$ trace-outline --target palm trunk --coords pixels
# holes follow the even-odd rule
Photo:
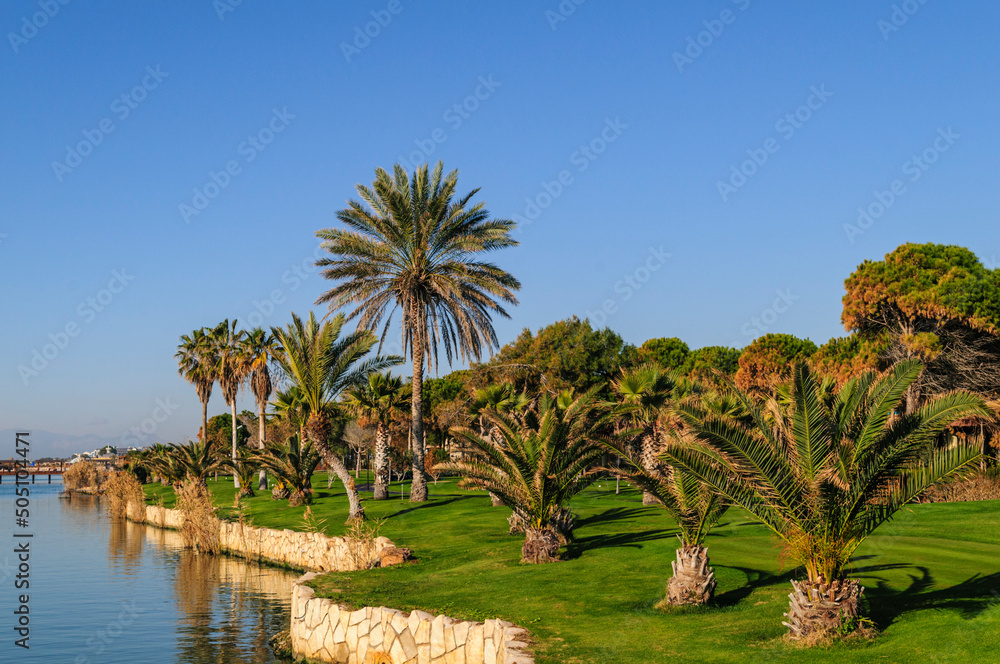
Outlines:
[[[390,479],[388,459],[389,455],[389,439],[384,425],[380,423],[376,431],[375,450],[375,467],[374,500],[383,500],[388,499],[388,488]]]
[[[235,398],[231,405],[232,427],[232,460],[235,465],[237,459],[237,430],[236,407]],[[239,479],[235,471],[233,476],[235,488],[240,489],[240,484]]]
[[[413,473],[411,484],[410,497],[411,502],[425,502],[428,496],[427,484],[424,469],[424,455],[423,450],[424,438],[422,414],[422,384],[424,357],[424,351],[422,333],[414,334],[413,355],[412,400],[411,405],[412,431]]]
[[[554,562],[558,560],[559,541],[558,536],[552,528],[538,528],[525,528],[525,542],[522,548],[522,562],[536,564]]]
[[[644,470],[651,475],[655,475],[657,466],[656,454],[657,452],[655,434],[648,432],[643,435],[641,446],[641,455],[640,459]],[[651,492],[643,491],[642,505],[655,505],[659,504],[658,499]]]
[[[325,460],[330,467],[342,481],[345,487],[350,506],[349,520],[360,519],[364,520],[365,516],[364,509],[361,504],[360,497],[354,480],[350,475],[349,471],[339,457],[333,454],[327,454]]]
[[[206,443],[208,439],[207,426],[207,411],[208,401],[206,400],[202,402],[203,410],[203,416],[202,439],[202,444]]]
[[[828,584],[822,581],[805,580],[800,582],[791,581],[794,590],[789,595],[789,611],[784,614],[788,620],[782,622],[789,630],[789,636],[793,639],[801,639],[809,637],[842,634],[844,626],[854,621],[860,613],[860,600],[864,590],[857,579],[838,579]]]
[[[259,411],[258,422],[259,426],[258,447],[261,450],[265,449],[265,404],[259,404]],[[258,489],[264,492],[267,488],[267,476],[266,471],[262,467],[259,474]]]
[[[710,602],[713,596],[716,585],[714,570],[709,565],[709,557],[706,547],[695,545],[682,545],[676,552],[676,560],[672,562],[673,575],[668,583],[667,592],[667,603],[672,606],[699,605],[704,605]]]

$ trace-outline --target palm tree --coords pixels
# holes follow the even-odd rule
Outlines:
[[[259,470],[264,472],[259,461],[251,449],[244,447],[238,451],[238,459],[234,462],[229,459],[222,460],[222,467],[230,469],[239,482],[240,488],[236,496],[237,504],[244,498],[254,497],[253,481]]]
[[[495,426],[488,426],[484,414],[488,412],[505,413],[520,413],[527,407],[530,401],[525,393],[516,393],[512,384],[507,383],[491,384],[475,390],[469,403],[469,416],[479,421],[479,435],[484,438],[493,438],[498,437],[499,433]],[[490,497],[493,507],[503,506],[502,500],[495,494],[491,493]]]
[[[681,545],[676,552],[676,560],[672,562],[672,575],[668,583],[665,603],[671,606],[704,605],[712,600],[716,584],[714,571],[709,565],[708,549],[705,544],[708,534],[727,510],[729,506],[714,489],[684,470],[668,467],[659,472],[647,469],[642,456],[636,452],[635,447],[617,438],[605,442],[606,447],[624,461],[625,466],[605,469],[620,476],[651,495],[657,504],[662,505],[678,526]]]
[[[214,445],[208,442],[201,442],[193,441],[186,444],[177,444],[171,445],[168,455],[172,460],[172,471],[175,475],[176,481],[191,480],[205,485],[210,474],[224,468],[229,467],[231,462],[221,455]]]
[[[968,415],[986,412],[982,399],[960,391],[933,398],[913,413],[898,414],[908,389],[923,371],[918,361],[903,361],[880,376],[870,372],[852,380],[838,390],[823,387],[804,364],[795,365],[787,406],[772,401],[762,405],[729,383],[746,416],[739,418],[722,418],[691,405],[677,406],[676,413],[689,429],[693,444],[668,447],[664,460],[700,478],[730,501],[751,513],[781,539],[790,557],[805,566],[806,580],[794,581],[786,623],[793,638],[842,631],[857,620],[863,588],[845,572],[854,552],[874,530],[928,488],[978,460],[979,449],[959,444],[948,449],[934,449],[934,442],[949,424]]]
[[[376,424],[375,443],[375,467],[374,500],[383,500],[388,498],[389,467],[389,430],[395,414],[403,410],[406,402],[410,397],[409,390],[400,377],[393,377],[388,372],[370,374],[367,381],[347,392],[346,403],[355,415]]]
[[[248,370],[251,389],[256,399],[258,408],[258,445],[260,450],[264,449],[266,433],[265,420],[267,404],[273,391],[273,384],[270,371],[270,363],[275,360],[278,349],[277,342],[271,334],[258,327],[248,332],[243,340],[243,352],[249,365]],[[262,468],[258,480],[258,489],[262,491],[267,489],[267,481],[266,470]]]
[[[526,539],[522,549],[522,560],[531,564],[556,561],[560,544],[554,521],[568,500],[591,484],[598,475],[584,475],[585,471],[605,453],[601,442],[607,440],[603,433],[608,420],[600,405],[595,402],[596,387],[564,406],[548,394],[542,397],[537,411],[528,411],[521,419],[508,412],[484,411],[483,416],[497,431],[499,435],[486,437],[470,429],[457,430],[456,434],[474,449],[471,458],[437,464],[436,469],[457,472],[465,476],[465,485],[487,490],[498,495],[524,521]]]
[[[175,356],[179,365],[178,371],[184,378],[195,386],[203,410],[202,441],[207,440],[207,409],[214,383],[218,378],[216,371],[215,350],[209,332],[205,327],[194,331],[189,335],[182,335]]]
[[[340,338],[345,319],[342,314],[320,324],[311,312],[306,322],[293,313],[292,322],[284,329],[272,327],[272,332],[282,348],[277,360],[290,386],[297,388],[297,408],[303,408],[309,413],[304,426],[305,435],[329,466],[344,483],[350,503],[350,519],[365,518],[355,483],[343,462],[330,447],[332,425],[331,414],[336,407],[335,401],[343,391],[360,384],[372,373],[400,364],[404,360],[397,356],[365,358],[375,343],[374,335],[363,329]]]
[[[660,418],[661,412],[671,401],[695,389],[693,384],[653,364],[646,363],[632,369],[623,369],[619,377],[612,384],[612,388],[619,398],[629,424],[637,429],[639,434],[638,456],[642,469],[647,473],[655,475],[663,469],[658,469],[658,457],[661,437]],[[654,505],[659,502],[654,492],[643,490],[643,505]]]
[[[231,459],[234,464],[238,460],[236,402],[239,391],[249,372],[249,362],[243,346],[245,332],[236,330],[237,320],[231,322],[227,319],[212,329],[211,336],[215,352],[217,377],[226,403],[231,409],[232,425],[232,452]],[[240,488],[239,477],[234,475],[234,487]]]
[[[498,345],[490,314],[509,317],[501,303],[518,304],[513,292],[521,288],[518,280],[492,263],[481,261],[476,255],[519,244],[510,236],[514,221],[490,218],[482,202],[470,203],[479,190],[456,198],[457,170],[445,176],[440,161],[431,174],[426,165],[416,170],[412,177],[397,163],[393,177],[379,167],[373,185],[356,187],[363,202],[353,200],[336,216],[348,228],[319,230],[318,234],[331,256],[318,261],[324,277],[339,283],[316,301],[329,304],[331,311],[351,304],[350,319],[357,318],[359,328],[373,331],[382,326],[381,340],[385,339],[395,310],[400,309],[403,348],[412,358],[411,428],[413,449],[412,502],[427,500],[427,485],[424,469],[423,372],[438,367],[438,349],[442,344],[449,364],[454,357],[480,359],[484,350],[491,353]]]
[[[320,461],[320,457],[311,442],[307,441],[303,444],[299,436],[294,435],[283,445],[269,441],[264,449],[255,454],[256,460],[281,482],[287,486],[290,492],[289,501],[290,506],[295,506],[312,503],[312,491],[311,478]]]

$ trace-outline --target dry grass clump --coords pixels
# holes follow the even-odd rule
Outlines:
[[[87,488],[97,488],[98,484],[98,471],[95,465],[86,459],[73,464],[66,470],[63,476],[64,487],[69,490],[77,490]]]
[[[108,502],[108,512],[112,518],[119,519],[126,517],[133,521],[140,523],[145,522],[145,498],[142,486],[134,474],[128,471],[116,471],[103,483],[104,494]]]
[[[973,475],[930,488],[921,496],[920,501],[929,503],[940,502],[968,502],[1000,499],[1000,475],[996,472],[980,472]]]
[[[183,522],[181,533],[184,544],[187,548],[192,548],[199,552],[218,553],[220,549],[220,525],[216,516],[211,492],[200,482],[193,480],[186,480],[177,490],[177,507],[183,514]]]
[[[349,527],[344,537],[348,546],[348,554],[354,568],[358,570],[370,569],[378,565],[380,561],[376,542],[385,519],[375,519],[366,521],[356,519],[349,522]]]

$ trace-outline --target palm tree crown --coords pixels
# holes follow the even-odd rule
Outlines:
[[[509,317],[502,304],[517,304],[514,292],[520,288],[518,280],[492,263],[479,260],[476,255],[518,244],[510,235],[515,223],[507,219],[491,219],[482,202],[471,203],[478,189],[456,198],[457,170],[445,176],[440,161],[431,173],[426,165],[416,170],[412,177],[397,163],[393,176],[379,168],[372,186],[357,185],[362,202],[353,200],[336,216],[347,228],[319,230],[318,234],[330,256],[317,261],[324,277],[339,283],[316,300],[334,310],[350,305],[349,318],[358,320],[359,328],[374,331],[381,327],[383,342],[397,308],[401,315],[403,352],[409,352],[413,360],[412,427],[414,450],[412,500],[427,498],[423,467],[422,380],[425,363],[430,371],[438,365],[438,347],[443,346],[446,358],[480,359],[484,352],[499,347],[490,315]]]

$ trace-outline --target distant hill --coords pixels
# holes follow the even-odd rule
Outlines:
[[[68,457],[76,453],[87,452],[108,445],[117,446],[121,444],[119,439],[103,437],[94,434],[82,435],[61,434],[37,429],[29,431],[31,444],[30,459],[49,457]],[[14,455],[16,429],[0,430],[0,459],[8,459]]]

